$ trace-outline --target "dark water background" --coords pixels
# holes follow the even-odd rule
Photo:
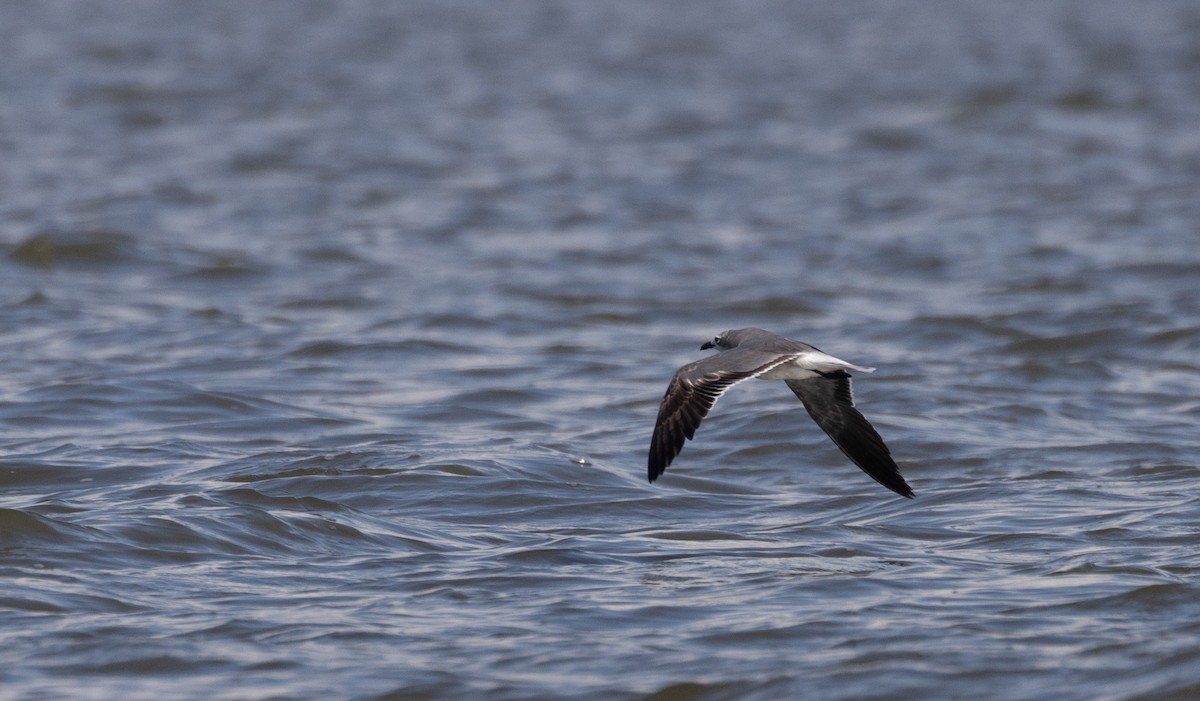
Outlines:
[[[0,17],[0,697],[11,699],[898,699],[1174,700],[1200,699],[1200,2],[1181,2],[318,2],[9,1]],[[671,373],[719,330],[750,324],[770,329],[879,370],[856,383],[858,402],[888,440],[918,498],[897,499],[846,462],[781,384],[751,383],[728,395],[660,483],[645,483],[645,456],[657,402]]]

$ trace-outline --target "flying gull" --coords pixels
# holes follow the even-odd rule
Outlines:
[[[680,452],[686,439],[692,439],[697,428],[721,395],[735,384],[748,379],[783,380],[801,401],[811,417],[851,461],[883,486],[905,497],[913,497],[913,492],[900,473],[880,435],[854,405],[849,370],[872,372],[875,368],[861,367],[829,355],[810,345],[754,327],[727,331],[701,346],[701,350],[716,349],[719,353],[682,366],[674,375],[661,402],[649,450],[648,477],[652,483],[662,474]]]

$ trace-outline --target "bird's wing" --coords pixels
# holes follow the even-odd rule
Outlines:
[[[850,375],[844,369],[807,379],[784,381],[801,401],[814,421],[852,461],[871,477],[889,489],[905,497],[913,497],[913,491],[901,476],[888,448],[878,433],[865,417],[855,408],[852,395]]]
[[[795,354],[770,353],[746,349],[734,348],[681,367],[673,377],[661,402],[649,450],[648,479],[653,483],[665,470],[679,453],[686,439],[691,439],[700,424],[720,396],[734,384],[760,375],[795,358]]]

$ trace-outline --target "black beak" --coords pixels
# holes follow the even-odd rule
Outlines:
[[[711,342],[705,342],[700,348],[701,350],[705,350],[714,348],[715,347],[713,343]]]

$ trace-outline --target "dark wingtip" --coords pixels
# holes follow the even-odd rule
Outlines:
[[[906,498],[910,499],[914,498],[915,494],[911,487],[907,483],[897,469],[887,476],[885,482],[883,479],[875,478],[882,484],[890,490]]]
[[[885,473],[881,476],[877,476],[868,472],[868,474],[876,479],[876,481],[895,493],[906,498],[912,499],[915,495],[912,489],[900,474],[898,470],[889,474]]]
[[[666,468],[660,461],[656,461],[654,453],[652,453],[648,462],[647,472],[648,482],[651,483],[655,482],[657,478],[662,475]]]

